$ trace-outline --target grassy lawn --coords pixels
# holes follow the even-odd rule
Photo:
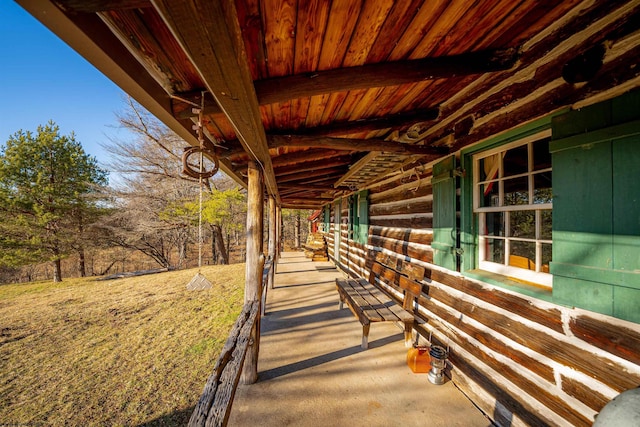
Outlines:
[[[198,269],[104,281],[89,279],[69,279],[59,284],[48,282],[0,286],[0,424],[96,426],[183,425],[187,422],[231,328],[241,308],[244,285],[244,263],[235,265],[204,267],[201,272],[215,285],[209,291],[186,291],[186,285]]]

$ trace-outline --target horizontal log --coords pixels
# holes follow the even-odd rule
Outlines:
[[[611,400],[592,388],[574,379],[561,374],[561,378],[562,390],[566,393],[582,402],[594,410],[598,412]]]
[[[294,134],[308,136],[338,136],[378,131],[389,129],[403,129],[408,128],[418,123],[432,122],[439,117],[439,110],[437,109],[419,109],[408,112],[389,115],[381,117],[373,117],[351,121],[335,122],[331,124],[318,126],[309,128],[283,129],[273,129],[268,132],[273,135],[290,135]]]
[[[425,213],[432,212],[432,200],[422,200],[416,201],[409,199],[402,203],[387,205],[378,204],[374,205],[370,205],[369,212],[370,216],[379,215],[395,215],[419,213]]]
[[[536,328],[530,328],[513,316],[507,316],[494,311],[479,309],[478,305],[468,301],[462,300],[443,290],[432,286],[429,293],[430,297],[485,325],[500,334],[520,344],[561,364],[582,372],[619,391],[634,387],[640,382],[640,375],[635,375],[624,372],[619,365],[608,359],[573,345],[567,340],[561,340]]]
[[[439,291],[435,289],[429,288],[429,298],[423,297],[419,297],[419,304],[427,310],[460,330],[466,334],[473,337],[484,345],[489,349],[498,353],[506,355],[514,361],[523,367],[523,372],[530,371],[538,375],[551,383],[555,382],[554,372],[553,368],[547,365],[540,363],[537,359],[506,344],[505,341],[495,334],[488,334],[483,330],[476,327],[472,324],[461,319],[459,314],[455,313],[451,310],[433,303],[432,298],[438,299]],[[428,314],[424,320],[429,320],[430,316]]]
[[[383,203],[413,199],[414,198],[427,196],[432,194],[432,187],[429,181],[420,182],[419,180],[415,180],[415,181],[396,186],[381,193],[370,193],[369,199],[371,204]]]
[[[309,97],[317,95],[361,89],[395,86],[427,80],[474,74],[479,74],[511,68],[515,63],[518,57],[517,49],[509,49],[475,52],[451,56],[430,57],[404,61],[384,62],[353,67],[332,69],[278,78],[254,81],[256,92],[261,105],[284,102],[288,100]]]
[[[633,330],[629,328],[619,325],[615,325],[586,315],[579,315],[572,318],[569,323],[570,328],[573,334],[577,337],[596,347],[636,364],[640,366],[640,331],[637,329]]]
[[[511,365],[490,354],[480,351],[463,336],[457,330],[448,328],[446,334],[447,338],[468,352],[472,354],[481,361],[530,396],[549,409],[568,421],[571,425],[584,427],[591,426],[593,420],[589,419],[577,409],[547,388],[539,385],[535,382],[529,379],[525,371],[521,371],[517,370]],[[456,363],[454,366],[458,367],[459,363],[465,364],[470,362],[456,359],[455,351],[451,352],[452,363]],[[528,397],[516,394],[515,398],[524,402]],[[543,425],[549,425],[545,423]]]
[[[280,103],[295,99],[304,98],[331,93],[370,88],[395,86],[427,80],[475,74],[482,74],[493,71],[509,69],[514,65],[518,57],[518,51],[514,48],[475,52],[451,56],[430,57],[418,59],[370,64],[352,67],[331,69],[302,74],[253,81],[259,105],[266,105]],[[218,114],[222,112],[211,96],[206,95],[204,114]],[[178,93],[177,96],[190,102],[200,105],[201,90],[188,93]],[[185,117],[195,114],[188,109],[182,113]],[[81,3],[76,0],[65,0],[74,3]]]
[[[377,236],[370,236],[370,245],[380,247],[391,251],[401,255],[407,256],[427,262],[433,262],[433,250],[422,248],[415,245],[409,244],[407,242],[385,238]]]
[[[382,217],[380,218],[370,217],[369,224],[373,226],[386,227],[414,228],[417,229],[432,229],[433,222],[431,217],[420,217],[408,219],[404,218],[400,218]]]
[[[403,240],[411,243],[415,243],[427,245],[431,244],[434,235],[431,233],[420,232],[419,230],[411,229],[403,229],[372,226],[369,230],[370,234],[397,240]]]
[[[431,155],[439,157],[447,153],[449,148],[436,147],[421,145],[416,145],[379,139],[363,139],[320,137],[298,135],[268,135],[269,149],[284,147],[319,148],[365,152],[376,151],[409,155]]]
[[[559,333],[564,333],[561,310],[554,308],[544,309],[534,306],[527,297],[516,294],[503,292],[502,290],[489,286],[485,286],[474,281],[455,275],[451,275],[437,270],[433,270],[427,273],[431,279],[486,302],[490,304],[512,312],[527,319],[551,329]]]

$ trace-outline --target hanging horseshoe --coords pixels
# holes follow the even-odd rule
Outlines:
[[[199,178],[205,179],[213,177],[217,172],[219,168],[218,160],[214,153],[204,148],[192,146],[192,147],[185,148],[185,150],[182,155],[182,164],[183,168],[182,172],[186,175],[194,178],[201,179]],[[193,169],[189,164],[188,160],[191,155],[196,153],[208,154],[208,157],[214,162],[214,166],[211,170],[207,171],[198,171]]]

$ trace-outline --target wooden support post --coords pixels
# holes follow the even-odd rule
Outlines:
[[[262,291],[262,264],[260,259],[263,249],[263,188],[262,175],[255,162],[250,162],[248,169],[247,219],[246,226],[246,256],[245,291],[244,300],[245,304],[251,301],[260,300]],[[257,370],[260,333],[260,319],[259,316],[252,331],[240,381],[244,384],[251,384],[256,382],[258,377]]]
[[[271,195],[268,199],[268,219],[269,223],[268,236],[268,256],[271,257],[273,264],[271,265],[275,266],[276,258],[276,237],[277,233],[276,220],[276,206],[275,199]],[[269,283],[269,288],[272,289],[274,288],[274,268],[271,268],[268,279]]]
[[[279,259],[281,253],[282,237],[282,210],[280,206],[276,206],[276,211],[276,260],[280,260]]]

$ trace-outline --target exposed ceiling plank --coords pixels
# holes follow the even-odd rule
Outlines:
[[[268,192],[276,197],[279,205],[279,196],[259,107],[244,50],[234,2],[230,0],[218,1],[196,0],[176,2],[169,0],[153,0],[154,5],[199,72],[207,88],[231,123],[244,149],[249,153],[261,164]]]
[[[352,90],[394,86],[434,79],[456,77],[505,70],[511,68],[518,58],[518,50],[513,48],[475,52],[458,55],[390,62],[384,62],[353,67],[339,68],[289,76],[253,81],[259,105],[266,105],[284,102],[289,100]],[[221,112],[211,98],[205,106],[206,114],[215,114]],[[186,99],[196,98],[198,94],[185,93],[179,95]],[[191,114],[188,109],[181,114]]]
[[[415,145],[377,139],[359,139],[341,138],[315,137],[299,135],[290,135],[286,136],[278,135],[270,135],[268,138],[270,148],[287,147],[306,147],[359,151],[376,151],[412,155],[442,155],[447,153],[447,148],[426,146],[422,145]]]

